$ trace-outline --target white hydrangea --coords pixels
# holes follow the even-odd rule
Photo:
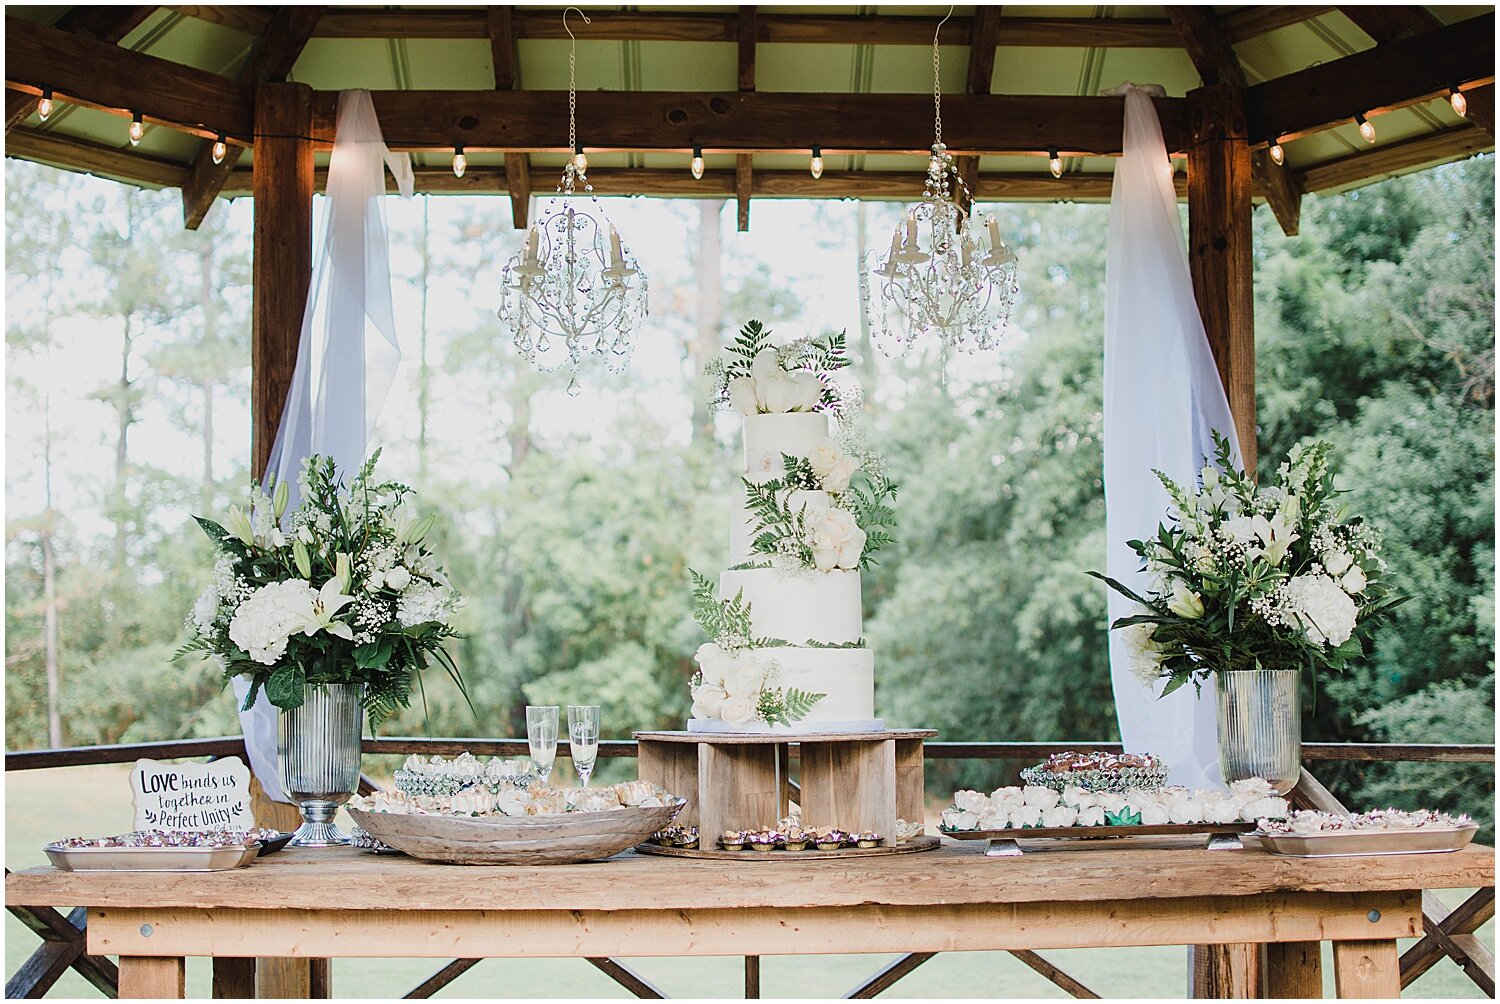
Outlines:
[[[1293,578],[1284,585],[1286,606],[1311,642],[1321,646],[1340,646],[1351,637],[1357,620],[1357,608],[1353,600],[1332,578],[1325,574],[1305,574]]]
[[[450,590],[421,578],[413,578],[399,596],[397,602],[396,619],[404,627],[411,627],[428,622],[444,620],[451,610],[453,597]]]
[[[256,661],[266,665],[274,665],[285,653],[289,636],[305,625],[312,614],[318,594],[305,579],[292,579],[264,584],[239,605],[230,623],[229,638]]]
[[[1145,685],[1153,685],[1161,678],[1162,664],[1162,650],[1153,642],[1151,637],[1156,625],[1149,623],[1139,623],[1120,629],[1119,634],[1130,671]],[[1144,612],[1143,608],[1136,613]]]

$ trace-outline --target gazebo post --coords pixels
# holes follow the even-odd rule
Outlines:
[[[312,204],[314,187],[313,90],[305,84],[261,83],[256,88],[254,160],[253,165],[254,227],[252,334],[252,474],[258,478],[264,474],[292,380],[312,269]]]
[[[312,218],[314,183],[313,90],[305,84],[261,83],[256,87],[253,177],[252,431],[253,476],[264,475],[292,381],[312,270]],[[256,967],[257,996],[277,998],[314,998],[330,996],[328,959],[260,958]],[[295,808],[260,798],[254,806],[259,823],[284,829],[297,825]]]
[[[1220,84],[1202,87],[1187,94],[1190,143],[1188,155],[1189,260],[1197,302],[1236,425],[1245,469],[1253,475],[1256,464],[1256,433],[1252,204],[1252,165],[1245,112],[1244,89]]]

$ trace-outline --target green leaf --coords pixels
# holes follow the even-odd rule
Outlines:
[[[284,665],[273,672],[265,684],[266,695],[273,705],[285,711],[300,707],[303,702],[304,690],[306,680],[303,668],[300,664]]]

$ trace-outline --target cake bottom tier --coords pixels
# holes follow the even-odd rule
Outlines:
[[[884,727],[883,721],[874,716],[874,652],[866,648],[846,648],[771,647],[756,650],[756,655],[775,665],[778,672],[776,686],[824,695],[805,717],[789,725],[771,726],[760,720],[743,723],[727,723],[720,719],[690,719],[688,729],[697,732],[727,732],[743,734],[855,732],[881,731]]]

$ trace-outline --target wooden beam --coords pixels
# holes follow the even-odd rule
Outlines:
[[[251,83],[284,81],[305,47],[324,9],[317,5],[284,5],[276,9],[263,40],[242,71],[240,80]],[[246,147],[227,143],[225,156],[217,164],[212,157],[214,140],[202,140],[193,160],[191,177],[182,190],[185,229],[197,230],[240,160]]]
[[[1257,192],[1263,193],[1269,206],[1286,236],[1295,236],[1299,232],[1301,189],[1297,177],[1283,165],[1277,165],[1266,148],[1252,149],[1251,165],[1252,175]]]
[[[252,327],[252,469],[257,477],[264,474],[291,384],[312,270],[312,207],[314,176],[313,144],[309,138],[312,121],[312,90],[303,84],[264,83],[257,85],[255,99],[257,144],[253,170],[254,232]]]
[[[56,29],[115,45],[157,10],[158,6],[78,5],[70,8],[52,25]]]
[[[976,8],[969,39],[969,63],[967,73],[967,94],[991,94],[996,49],[1001,33],[1002,7],[998,5],[985,5]]]
[[[178,164],[139,152],[67,137],[58,133],[22,126],[11,131],[6,137],[5,150],[6,155],[152,188],[180,187],[188,181],[189,169]]]
[[[737,204],[737,232],[748,232],[750,228],[750,204],[753,182],[752,158],[747,155],[741,155],[736,158],[735,185],[735,192]]]
[[[504,186],[509,195],[513,217],[513,226],[518,231],[525,231],[528,226],[529,202],[531,194],[531,184],[528,157],[522,153],[507,153],[505,157]]]
[[[757,956],[745,956],[744,961],[744,996],[746,1000],[757,999],[761,998],[761,958]]]
[[[123,115],[139,112],[147,119],[211,138],[220,131],[245,144],[250,140],[254,105],[251,88],[208,72],[8,16],[5,20],[5,77],[7,85],[34,93],[50,87],[59,98]]]
[[[257,36],[263,36],[273,12],[270,7],[243,5],[210,5],[182,6],[169,7],[177,13],[223,27]]]
[[[454,960],[405,995],[405,999],[429,999],[438,991],[446,987],[455,979],[479,963],[482,959],[470,958]]]
[[[1467,103],[1467,119],[1475,125],[1481,128],[1493,138],[1495,134],[1495,87],[1493,83],[1463,90]]]
[[[685,93],[584,91],[577,94],[577,117],[589,123],[589,151],[689,152],[698,145],[707,153],[805,153],[816,141],[827,156],[837,153],[896,153],[926,155],[929,151],[910,123],[931,118],[931,96],[924,94],[851,94],[764,92]],[[388,146],[400,150],[450,151],[458,143],[473,151],[564,151],[552,122],[567,105],[566,92],[519,91],[375,91],[372,95]],[[1042,156],[1054,145],[1069,155],[1117,156],[1120,152],[1123,97],[952,95],[944,100],[944,139],[954,155],[1024,154]],[[1187,139],[1184,99],[1158,98],[1155,103],[1169,151],[1182,151]],[[336,108],[335,92],[319,92],[316,139],[330,144]]]
[[[1340,6],[1339,10],[1378,44],[1382,44],[1402,38],[1421,34],[1441,27],[1443,23],[1423,7],[1410,5],[1392,5],[1381,6]]]
[[[257,987],[256,972],[258,967],[254,957],[220,957],[212,958],[212,998],[217,999],[250,999],[256,997]]]
[[[1013,950],[1010,954],[1076,999],[1100,999],[1100,995],[1094,992],[1079,981],[1034,951],[1024,950]]]
[[[1192,997],[1198,999],[1250,999],[1263,997],[1264,970],[1262,945],[1250,943],[1229,943],[1193,946],[1194,963]]]
[[[1268,5],[1246,7],[1225,15],[1222,20],[1229,37],[1235,42],[1243,41],[1316,18],[1335,9],[1326,5]]]
[[[65,917],[55,909],[43,906],[35,907],[9,906],[8,911],[46,942],[56,944],[77,944],[80,952],[70,955],[68,963],[88,982],[107,996],[116,995],[118,986],[118,968],[108,958],[86,954],[86,934],[87,908],[75,908]],[[7,983],[7,997],[30,996],[26,993],[12,993],[12,986],[24,991],[22,974],[18,974]],[[56,959],[49,958],[42,967],[42,975],[34,969],[27,978],[43,975],[48,972]],[[38,979],[34,986],[40,988],[42,980]]]
[[[1459,160],[1494,148],[1494,137],[1479,127],[1466,125],[1389,144],[1303,168],[1294,172],[1303,191],[1318,192],[1339,189],[1353,184],[1377,181],[1417,167]]]
[[[1291,942],[1287,943],[1270,943],[1265,946],[1265,997],[1272,999],[1320,999],[1323,993],[1321,942]]]
[[[1450,942],[1453,938],[1471,935],[1495,915],[1495,889],[1479,889],[1456,909],[1441,913],[1424,911],[1424,928],[1429,936],[1434,929],[1441,928]],[[1425,937],[1402,954],[1400,961],[1402,986],[1408,986],[1448,954],[1446,944],[1438,939]]]
[[[7,88],[5,94],[5,130],[7,134],[16,126],[31,116],[36,110],[39,99],[37,95],[32,94]]]
[[[486,33],[490,42],[495,90],[511,90],[518,86],[519,76],[513,13],[514,8],[510,5],[493,5],[486,8]]]
[[[742,92],[753,92],[756,87],[757,5],[740,5],[738,15],[736,34],[738,54],[738,90]]]
[[[902,956],[884,968],[864,983],[844,995],[844,999],[873,999],[937,954],[936,952],[914,952]]]
[[[642,999],[662,999],[666,996],[657,988],[638,974],[612,958],[597,958],[591,957],[586,960],[630,992],[636,997]]]
[[[1226,85],[1199,88],[1188,95],[1193,139],[1188,151],[1189,260],[1197,303],[1236,425],[1245,470],[1253,475],[1256,462],[1256,429],[1251,156],[1245,128],[1244,90]]]
[[[1374,48],[1249,87],[1245,106],[1251,141],[1262,142],[1278,136],[1290,139],[1351,121],[1356,113],[1371,116],[1443,95],[1452,85],[1492,83],[1495,65],[1495,14],[1491,12],[1417,36],[1379,45]]]

